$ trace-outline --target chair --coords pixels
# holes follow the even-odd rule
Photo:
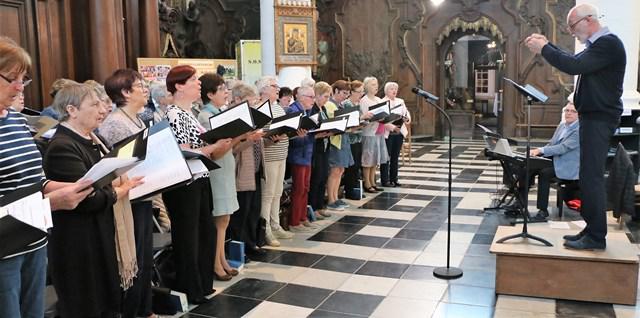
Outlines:
[[[579,184],[578,180],[570,180],[556,179],[557,198],[556,201],[557,201],[558,215],[561,220],[563,213],[564,201],[567,196],[574,192],[579,190]]]
[[[404,166],[405,164],[405,158],[407,158],[410,166],[412,163],[412,152],[411,131],[411,124],[405,124],[406,127],[408,132],[404,142],[401,148],[402,165]]]

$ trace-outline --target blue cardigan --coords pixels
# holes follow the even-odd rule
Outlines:
[[[313,151],[314,142],[315,140],[313,135],[307,135],[303,137],[296,137],[290,140],[288,153],[287,162],[291,164],[306,166],[311,166]],[[294,102],[285,110],[287,114],[298,112],[302,112],[304,115],[309,115],[309,112],[305,111],[303,107],[298,102]]]
[[[566,180],[579,180],[580,154],[579,127],[579,121],[578,120],[568,125],[560,123],[556,129],[552,138],[548,144],[542,148],[542,152],[545,157],[553,157],[554,170],[557,177]]]

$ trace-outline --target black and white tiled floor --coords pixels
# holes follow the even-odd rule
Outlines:
[[[313,233],[295,235],[294,240],[282,240],[282,247],[270,250],[260,261],[248,264],[239,276],[227,283],[216,282],[217,293],[211,302],[193,309],[185,317],[479,317],[640,317],[640,310],[635,307],[499,295],[495,295],[495,257],[488,251],[498,225],[510,224],[502,213],[483,211],[497,195],[493,193],[501,188],[501,170],[496,162],[487,161],[482,154],[483,144],[467,141],[454,143],[453,162],[451,265],[464,269],[464,276],[459,280],[446,281],[433,278],[433,267],[446,265],[447,187],[447,144],[440,142],[413,144],[413,162],[400,168],[400,188],[387,188],[384,192],[359,201],[349,201],[353,207],[334,215],[330,219],[316,222],[322,227]],[[535,208],[535,190],[529,196],[530,207]],[[569,218],[578,218],[575,213],[565,210]]]

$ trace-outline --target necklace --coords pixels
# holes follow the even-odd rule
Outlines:
[[[139,128],[143,128],[144,124],[141,121],[136,114],[136,119],[139,121],[137,122],[128,114],[127,113],[124,109],[120,108],[119,109],[134,125]]]

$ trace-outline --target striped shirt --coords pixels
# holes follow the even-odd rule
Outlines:
[[[44,180],[42,165],[42,157],[37,147],[27,126],[26,118],[20,114],[9,109],[6,117],[0,117],[0,197],[5,195],[17,189],[24,188]],[[34,251],[45,246],[47,242],[46,238],[29,245],[19,253],[6,257],[7,258]]]
[[[269,140],[265,140],[264,147],[264,161],[267,162],[281,161],[286,160],[288,153],[289,140],[285,139],[280,141],[276,143],[273,143]],[[280,117],[286,115],[285,111],[279,104],[275,103],[271,105],[273,118]],[[268,125],[264,128],[268,129]]]

